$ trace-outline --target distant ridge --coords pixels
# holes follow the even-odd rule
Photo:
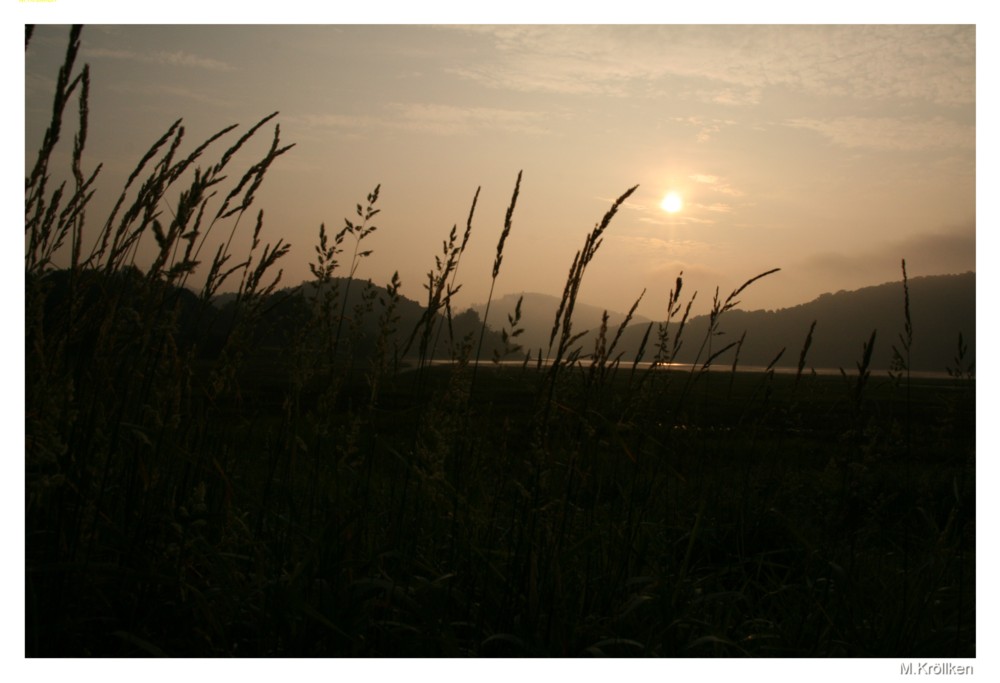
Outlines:
[[[804,367],[854,370],[865,343],[875,330],[876,339],[871,368],[885,371],[892,365],[892,346],[900,347],[899,335],[904,331],[904,294],[902,280],[855,290],[824,294],[807,303],[779,310],[730,310],[721,317],[720,335],[711,342],[715,351],[746,334],[739,356],[740,366],[767,366],[784,349],[776,365],[795,368],[812,321],[817,322]],[[908,280],[913,339],[911,370],[941,372],[955,365],[959,333],[967,347],[967,363],[975,359],[976,318],[975,313],[976,280],[974,271],[962,274],[916,277]],[[522,326],[526,329],[518,341],[535,354],[546,350],[559,298],[547,295],[526,292],[522,306]],[[709,323],[708,316],[696,316],[684,328],[678,362],[693,362]],[[637,317],[624,333],[617,349],[624,361],[633,361],[651,321]],[[573,319],[575,331],[597,330],[604,309],[577,302]],[[492,303],[489,324],[495,330],[506,324],[506,316],[513,311],[519,295],[508,295]],[[643,360],[652,360],[658,327],[654,322]],[[626,314],[610,312],[609,336],[613,335]],[[584,356],[593,348],[594,336],[588,333],[578,343]],[[715,360],[720,365],[733,363],[733,350]],[[676,323],[670,329],[671,340],[677,332]],[[480,315],[486,306],[473,306]]]
[[[768,366],[784,348],[777,367],[796,367],[809,327],[815,319],[816,325],[804,367],[853,370],[862,353],[863,344],[876,332],[872,369],[888,370],[892,362],[892,346],[900,346],[899,334],[904,331],[904,294],[901,280],[855,290],[824,294],[809,302],[777,310],[731,310],[722,315],[718,336],[711,341],[714,352],[746,335],[738,356],[740,366]],[[976,349],[976,279],[974,271],[962,274],[916,277],[909,280],[910,308],[914,334],[910,368],[916,371],[943,372],[955,365],[959,333],[967,347],[966,364],[974,361]],[[523,354],[511,354],[510,359],[524,358],[523,353],[546,354],[559,297],[531,292],[507,295],[493,301],[490,310],[485,358],[501,345],[498,332],[507,325],[519,298],[523,297],[519,327],[525,331],[515,339]],[[619,341],[614,355],[629,363],[635,359],[647,329],[653,324],[642,360],[652,360],[659,326],[644,316],[635,316]],[[590,354],[605,309],[577,301],[573,317],[573,332],[586,332],[577,342],[583,356]],[[708,316],[693,317],[685,326],[676,362],[693,362],[709,325]],[[471,333],[476,339],[486,304],[481,304],[453,313],[457,338]],[[421,303],[400,297],[398,331],[404,334],[412,330],[424,311]],[[293,314],[281,300],[299,287],[275,293],[277,329],[287,331],[301,314]],[[609,311],[608,338],[612,338],[627,315],[619,311]],[[375,335],[373,316],[362,325],[361,346]],[[356,307],[367,283],[357,282],[347,309]],[[734,361],[733,349],[717,358],[716,365],[729,365]],[[233,295],[222,295],[212,301],[223,310]],[[288,343],[281,332],[267,340],[276,346]],[[672,341],[677,333],[676,321],[668,331]]]
[[[526,331],[516,340],[526,351],[530,349],[534,358],[540,349],[547,352],[552,327],[560,301],[559,297],[533,292],[526,292],[521,294],[510,294],[493,301],[490,307],[488,325],[496,331],[508,324],[507,316],[513,314],[519,298],[523,297],[521,308],[521,321],[520,326]],[[578,301],[575,306],[573,316],[573,329],[580,332],[599,329],[605,309]],[[616,330],[626,316],[625,312],[609,311],[609,329]],[[481,318],[485,312],[486,304],[479,304],[471,307]],[[649,318],[637,315],[632,318],[632,323],[649,323]]]

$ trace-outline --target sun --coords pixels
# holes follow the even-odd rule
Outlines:
[[[660,204],[661,208],[668,213],[678,213],[683,207],[683,201],[680,195],[675,192],[668,192],[663,198]]]

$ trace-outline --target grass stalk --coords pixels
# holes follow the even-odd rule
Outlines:
[[[486,305],[483,316],[472,375],[472,387],[474,388],[486,330],[495,285],[503,259],[503,249],[511,229],[513,212],[518,198],[523,171],[518,172],[512,196],[505,215],[504,225],[498,241],[492,272],[491,283]]]

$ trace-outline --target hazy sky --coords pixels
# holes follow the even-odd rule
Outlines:
[[[321,221],[337,230],[376,184],[381,184],[380,213],[358,276],[383,284],[398,269],[408,296],[422,300],[422,286],[452,224],[463,228],[476,187],[482,186],[469,247],[461,263],[459,306],[485,301],[497,242],[518,171],[524,176],[496,292],[560,292],[575,253],[616,197],[634,184],[640,186],[614,220],[584,282],[583,301],[624,311],[646,287],[642,314],[658,317],[678,271],[704,308],[718,285],[724,294],[754,274],[779,266],[783,271],[757,284],[743,296],[744,308],[777,308],[804,302],[821,293],[897,280],[904,256],[911,276],[974,271],[976,251],[976,27],[959,25],[733,26],[624,25],[386,26],[101,26],[85,28],[81,57],[92,68],[91,125],[86,162],[105,164],[91,216],[96,224],[145,149],[177,118],[185,119],[187,149],[232,122],[247,127],[276,109],[283,141],[297,145],[272,167],[255,206],[265,211],[264,238],[294,245],[283,263],[285,285],[305,280]],[[25,56],[26,167],[44,131],[55,74],[65,48],[67,27],[41,26]],[[668,191],[682,198],[682,210],[668,214],[660,205]]]

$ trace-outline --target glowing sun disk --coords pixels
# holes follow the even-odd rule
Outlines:
[[[678,213],[683,207],[683,201],[680,195],[675,192],[668,192],[663,198],[660,204],[661,208],[668,213]]]

